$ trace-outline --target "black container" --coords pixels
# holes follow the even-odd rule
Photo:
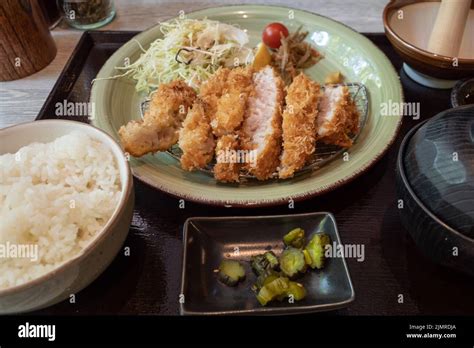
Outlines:
[[[401,222],[410,234],[421,251],[435,262],[474,276],[474,239],[472,235],[474,210],[474,106],[464,106],[442,112],[428,121],[413,128],[406,136],[401,144],[397,160],[397,174],[396,181],[398,197],[403,201],[403,207],[400,211]],[[463,164],[459,168],[464,168],[462,182],[451,179],[459,176],[459,172],[450,167],[447,158],[439,158],[449,152],[456,152],[459,158],[455,165]]]
[[[458,81],[456,85],[453,88],[451,94],[451,103],[452,107],[458,107],[458,106],[474,104],[474,78],[470,78],[472,79],[462,80]]]

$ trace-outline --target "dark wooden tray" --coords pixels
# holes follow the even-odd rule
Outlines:
[[[449,107],[449,91],[427,89],[409,79],[401,69],[402,63],[383,34],[364,34],[387,55],[400,74],[406,102],[421,102],[421,116],[418,121],[406,116],[396,142],[382,159],[366,173],[351,183],[331,193],[296,204],[294,210],[284,206],[268,208],[240,209],[211,207],[187,202],[184,210],[179,208],[178,200],[135,180],[136,202],[132,226],[125,244],[132,251],[130,256],[119,255],[108,269],[91,285],[77,295],[75,304],[64,302],[38,312],[45,314],[150,314],[178,315],[182,248],[182,228],[186,217],[197,216],[265,215],[326,211],[332,212],[336,218],[342,243],[365,244],[365,262],[347,259],[356,295],[355,302],[347,308],[331,313],[341,315],[416,315],[420,314],[457,315],[474,313],[474,279],[434,265],[418,251],[399,221],[395,188],[395,162],[400,143],[407,131],[416,124]],[[36,119],[55,118],[56,103],[89,101],[91,82],[110,55],[137,32],[109,31],[85,32]],[[78,121],[88,121],[79,117],[68,117]]]

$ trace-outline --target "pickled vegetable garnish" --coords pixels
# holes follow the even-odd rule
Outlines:
[[[221,263],[219,267],[219,271],[218,276],[219,280],[226,285],[231,286],[235,286],[241,281],[245,279],[245,270],[243,266],[238,261],[225,259]]]
[[[258,276],[257,279],[256,283],[252,286],[252,290],[258,292],[262,287],[266,285],[270,282],[280,277],[279,273],[272,270],[270,270]]]
[[[307,293],[306,290],[302,284],[296,282],[290,281],[289,284],[289,288],[287,291],[287,296],[292,296],[295,301],[299,301],[305,298]]]
[[[265,280],[264,285],[259,291],[257,295],[257,299],[261,305],[265,306],[270,302],[276,300],[281,301],[287,298],[291,298],[295,301],[300,301],[306,297],[306,291],[303,285],[299,283],[291,281],[285,277],[279,277],[272,275]]]
[[[299,228],[295,228],[286,234],[283,238],[285,245],[297,248],[303,248],[305,244],[305,233],[303,229]]]
[[[305,249],[305,254],[310,257],[306,257],[306,261],[311,268],[314,269],[316,268],[319,269],[323,268],[325,264],[325,247],[331,243],[331,239],[327,234],[323,233],[316,233],[311,239]]]
[[[280,259],[280,267],[283,273],[289,277],[292,278],[306,271],[307,266],[303,252],[299,249],[291,247],[282,252]]]
[[[261,275],[271,270],[277,270],[279,266],[279,262],[277,257],[272,251],[268,251],[263,254],[252,256],[251,261],[251,266],[257,275]]]
[[[289,279],[284,277],[278,277],[265,285],[261,288],[257,295],[257,299],[261,305],[265,306],[269,302],[274,300],[281,296],[286,294],[289,288]]]
[[[305,231],[301,228],[295,228],[287,233],[282,239],[286,247],[278,258],[273,251],[268,251],[251,257],[250,261],[250,265],[257,276],[255,283],[251,285],[251,290],[256,294],[256,298],[263,307],[273,301],[287,301],[291,304],[296,301],[300,301],[307,297],[307,292],[303,284],[293,280],[299,276],[301,276],[308,270],[308,266],[314,269],[322,269],[325,265],[325,247],[331,243],[331,238],[325,233],[317,233],[313,235],[305,248]],[[225,284],[231,286],[235,286],[246,277],[244,268],[240,262],[233,260],[223,260],[219,268],[219,280]]]

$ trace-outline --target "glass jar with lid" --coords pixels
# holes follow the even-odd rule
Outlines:
[[[58,0],[58,7],[62,10],[65,21],[71,26],[75,28],[84,30],[97,28],[107,24],[114,18],[115,14],[114,0]]]

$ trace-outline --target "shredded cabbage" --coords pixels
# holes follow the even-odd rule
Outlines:
[[[253,59],[253,51],[246,46],[249,40],[246,32],[234,26],[210,20],[181,19],[162,23],[160,27],[163,37],[152,42],[149,48],[145,50],[140,46],[143,52],[135,62],[127,66],[115,68],[126,72],[115,77],[131,76],[136,82],[136,91],[150,93],[162,83],[167,83],[177,79],[182,79],[194,88],[199,88],[200,84],[207,79],[221,66],[230,67],[240,65],[249,65]]]

